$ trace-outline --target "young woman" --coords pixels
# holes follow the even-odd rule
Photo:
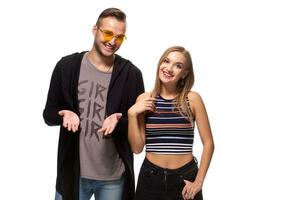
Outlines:
[[[174,46],[169,48],[164,52],[159,61],[157,71],[155,86],[153,91],[144,93],[137,98],[136,102],[128,111],[128,138],[133,152],[137,154],[141,152],[146,144],[146,157],[140,170],[136,192],[136,200],[163,200],[168,199],[172,200],[183,199],[203,199],[202,194],[202,188],[205,176],[209,167],[214,148],[214,144],[209,122],[204,104],[199,94],[195,92],[191,91],[194,81],[194,75],[191,57],[189,52],[182,47],[178,46]],[[195,121],[203,145],[203,149],[199,167],[197,162],[192,153],[194,134]]]

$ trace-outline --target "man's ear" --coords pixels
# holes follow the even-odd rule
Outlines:
[[[93,35],[95,35],[97,31],[98,28],[97,25],[94,25],[92,29]]]

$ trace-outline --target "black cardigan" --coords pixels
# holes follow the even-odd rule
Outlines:
[[[71,110],[79,115],[79,105],[77,93],[78,84],[81,62],[85,52],[80,52],[64,57],[57,63],[52,75],[46,105],[43,114],[46,124],[51,125],[60,125],[60,132],[58,148],[57,169],[56,189],[62,196],[64,200],[79,200],[79,179],[80,175],[79,154],[79,130],[75,133],[70,132],[62,126],[63,118],[57,114],[61,110]],[[129,61],[117,55],[116,54],[111,80],[109,86],[107,97],[106,112],[108,116],[114,113],[119,112],[123,114],[122,118],[119,121],[115,130],[112,134],[117,150],[125,165],[125,182],[123,196],[123,200],[134,200],[134,183],[133,156],[127,138],[127,130],[128,126],[127,115],[127,111],[135,102],[138,95],[144,92],[144,86],[141,71]]]

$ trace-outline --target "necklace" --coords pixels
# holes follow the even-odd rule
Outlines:
[[[113,57],[112,64],[110,65],[106,65],[104,61],[103,64],[98,65],[94,64],[93,59],[94,60],[92,56],[91,58],[91,52],[88,52],[87,55],[87,57],[89,61],[92,65],[94,65],[94,67],[101,71],[106,72],[110,72],[114,65],[115,55],[113,55]],[[98,60],[100,59],[95,59]],[[96,61],[95,63],[97,63]]]
[[[109,65],[107,72],[111,72],[110,71],[113,67],[113,63],[110,67]]]
[[[110,71],[113,67],[114,65],[115,55],[113,55],[113,61],[112,65],[109,66],[107,72],[111,72]]]

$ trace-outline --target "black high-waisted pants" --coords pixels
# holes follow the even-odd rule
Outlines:
[[[191,161],[183,166],[177,169],[170,169],[162,168],[152,163],[146,158],[145,159],[140,170],[136,191],[136,195],[135,200],[182,200],[182,191],[185,185],[184,180],[193,181],[195,180],[198,170],[197,162],[195,158]],[[194,198],[194,200],[203,200],[202,193],[202,189]]]

